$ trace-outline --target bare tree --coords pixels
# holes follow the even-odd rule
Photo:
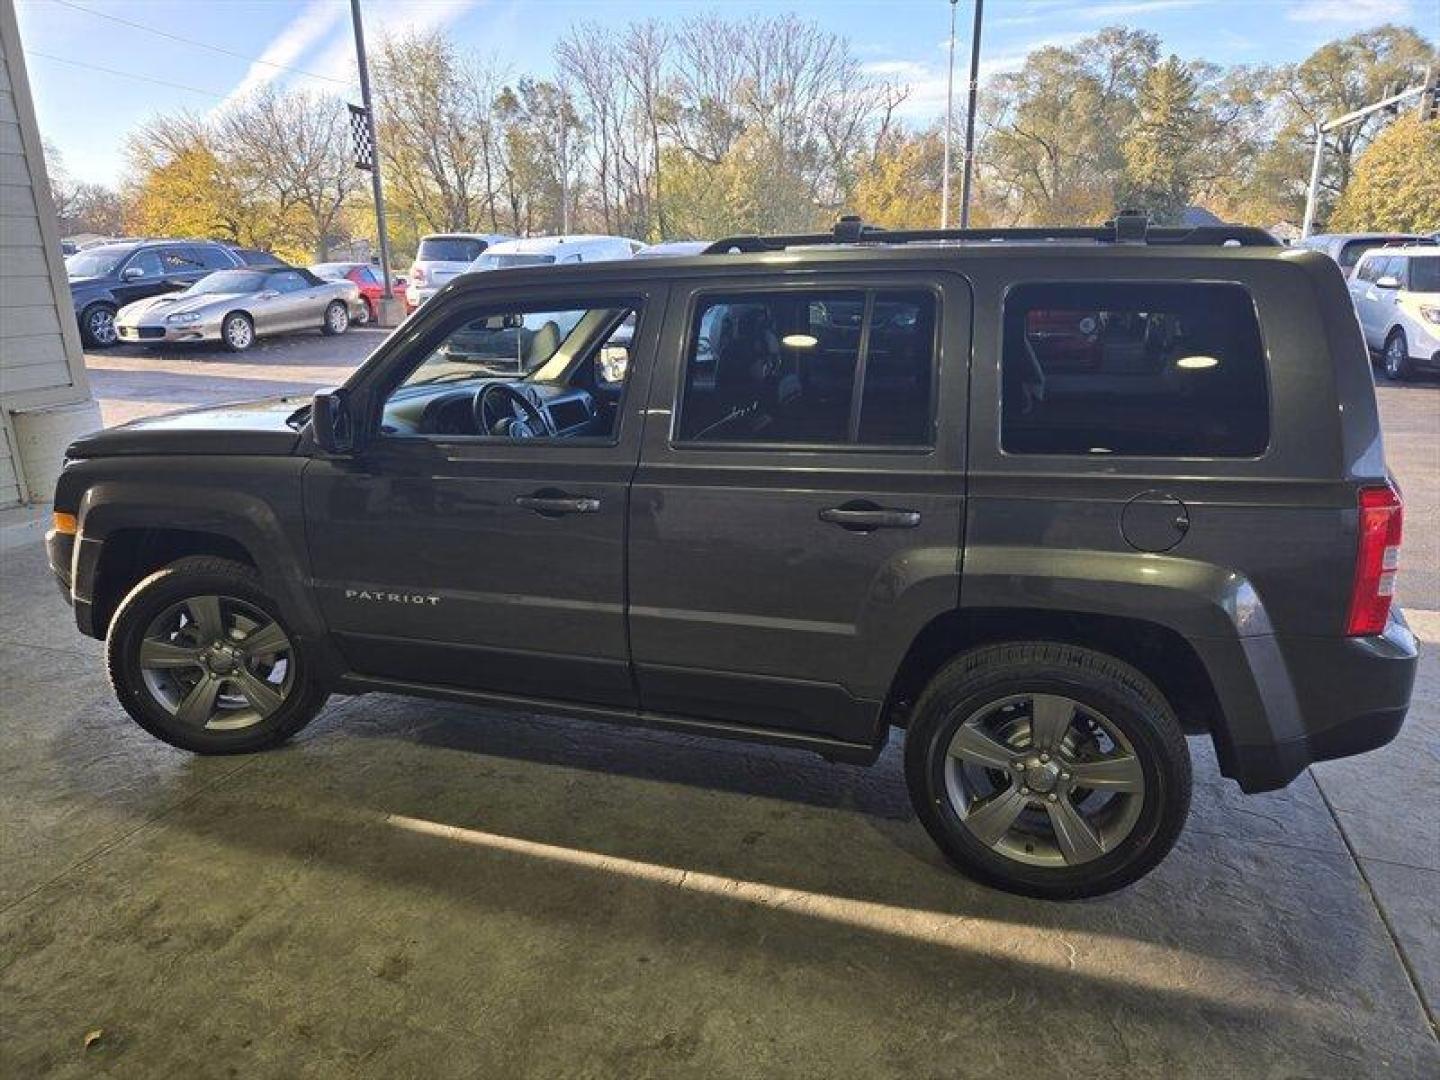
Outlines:
[[[360,188],[362,178],[351,160],[347,117],[342,103],[335,98],[301,93],[278,93],[268,87],[228,111],[218,120],[217,143],[227,164],[259,197],[272,206],[278,222],[290,235],[291,245],[310,249],[318,260],[325,260],[344,207]]]

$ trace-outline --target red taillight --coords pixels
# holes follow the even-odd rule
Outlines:
[[[1346,631],[1349,636],[1375,635],[1384,632],[1392,603],[1402,535],[1403,504],[1394,487],[1387,485],[1362,488],[1359,493],[1359,534],[1356,563]]]

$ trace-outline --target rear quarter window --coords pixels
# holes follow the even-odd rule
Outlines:
[[[1003,335],[1001,441],[1005,453],[1151,457],[1250,457],[1262,454],[1269,442],[1270,414],[1265,355],[1253,299],[1239,284],[1074,282],[1018,285],[1005,298]]]

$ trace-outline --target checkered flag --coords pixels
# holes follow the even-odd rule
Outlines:
[[[370,171],[374,170],[374,147],[370,135],[368,110],[361,106],[349,104],[351,133],[355,157],[354,164],[359,169]]]

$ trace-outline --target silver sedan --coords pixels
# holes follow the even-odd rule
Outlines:
[[[353,320],[364,321],[364,306],[358,286],[348,281],[324,281],[305,269],[262,267],[216,271],[183,291],[138,301],[119,310],[114,322],[120,342],[140,343],[217,341],[232,352],[248,349],[259,336],[316,328],[329,335],[344,333]]]

